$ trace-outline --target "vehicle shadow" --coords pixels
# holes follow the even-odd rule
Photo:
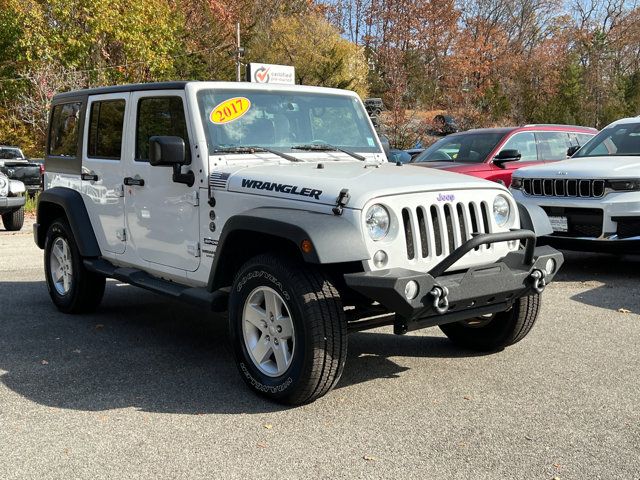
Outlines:
[[[13,391],[37,403],[52,407],[89,411],[101,411],[131,407],[150,412],[194,414],[221,413],[267,413],[287,408],[254,396],[244,384],[237,370],[228,344],[225,315],[210,315],[137,288],[109,281],[103,304],[96,313],[81,315],[60,314],[51,303],[43,281],[35,282],[0,282],[0,381]],[[472,355],[455,349],[443,337],[401,336],[377,332],[353,334],[349,340],[349,352],[345,370],[338,389],[375,379],[396,377],[406,369],[393,361],[391,357],[452,357]]]
[[[563,251],[565,262],[553,282],[566,283],[576,283],[587,288],[578,294],[571,296],[571,300],[593,306],[616,310],[623,308],[640,315],[640,255],[618,255],[598,253],[578,252]]]

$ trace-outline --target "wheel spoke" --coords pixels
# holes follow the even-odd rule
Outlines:
[[[271,291],[265,291],[264,294],[265,302],[265,306],[267,317],[272,317],[270,316],[277,317],[278,315],[277,302],[276,295]]]
[[[62,248],[59,243],[55,243],[52,249],[52,252],[55,257],[61,266],[64,260],[64,253]]]
[[[278,371],[278,374],[282,374],[286,369],[288,365],[289,359],[289,355],[288,348],[285,342],[280,342],[279,346],[274,346],[273,351]]]
[[[264,331],[266,323],[267,317],[266,311],[265,311],[258,306],[250,304],[245,311],[245,320],[247,321],[260,330]]]
[[[70,288],[70,276],[68,273],[64,273],[66,274],[63,274],[63,287],[65,292],[68,292]]]
[[[269,342],[266,338],[266,335],[263,335],[259,340],[252,350],[252,354],[258,363],[262,363],[267,360],[270,356],[272,352],[271,346]]]

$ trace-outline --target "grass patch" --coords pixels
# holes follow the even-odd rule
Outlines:
[[[26,195],[26,202],[24,207],[25,211],[25,213],[31,214],[35,214],[36,213],[37,205],[40,193],[39,192],[34,195],[35,196]]]

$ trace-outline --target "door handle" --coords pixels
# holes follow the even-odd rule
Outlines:
[[[97,174],[89,173],[82,173],[81,176],[81,180],[86,181],[98,181],[98,177],[99,178]]]
[[[143,186],[145,185],[145,181],[143,179],[139,178],[129,177],[125,177],[124,180],[124,185],[131,186]]]

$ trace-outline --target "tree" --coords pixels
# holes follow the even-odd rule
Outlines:
[[[297,81],[301,84],[350,89],[364,96],[367,91],[366,80],[368,69],[363,49],[341,37],[337,29],[315,12],[288,17],[282,16],[275,19],[268,30],[255,35],[249,45],[248,60],[255,61],[291,65],[295,66]]]

